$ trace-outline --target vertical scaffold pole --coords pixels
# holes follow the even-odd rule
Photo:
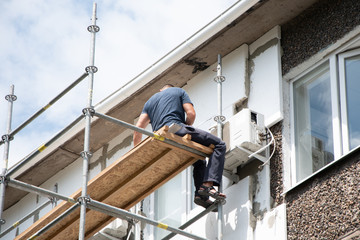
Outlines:
[[[5,96],[5,98],[8,102],[7,128],[6,131],[7,134],[2,136],[2,141],[5,143],[4,148],[3,162],[1,170],[0,181],[0,225],[5,224],[5,219],[3,219],[4,204],[5,200],[6,179],[6,175],[8,167],[9,148],[11,139],[10,135],[11,129],[12,115],[13,107],[13,103],[17,98],[14,94],[14,85],[11,85],[10,90],[10,94]]]
[[[96,4],[94,1],[93,7],[92,20],[92,24],[86,29],[91,33],[90,56],[90,65],[85,69],[89,73],[88,94],[88,99],[87,108],[84,109],[83,112],[85,116],[85,122],[84,145],[84,150],[81,154],[83,161],[83,179],[82,194],[78,201],[81,203],[80,215],[79,238],[81,240],[85,239],[85,227],[86,211],[88,199],[87,193],[88,175],[89,164],[91,156],[90,149],[90,135],[91,119],[94,112],[92,104],[93,92],[93,87],[94,73],[97,72],[97,68],[94,66],[95,54],[95,39],[96,33],[100,30],[96,23],[97,18],[96,15]]]
[[[213,119],[217,122],[217,133],[218,137],[222,139],[223,137],[223,122],[225,121],[225,117],[222,114],[222,82],[226,81],[224,76],[222,76],[222,65],[221,56],[219,53],[218,57],[217,74],[217,75],[214,80],[217,84],[218,100],[218,114],[220,114]],[[223,238],[223,211],[222,204],[218,204],[218,240],[222,240]],[[220,183],[219,190],[221,193],[222,191],[222,186]]]

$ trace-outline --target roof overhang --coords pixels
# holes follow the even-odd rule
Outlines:
[[[176,86],[182,87],[200,71],[194,71],[203,65],[210,66],[216,62],[218,54],[225,56],[243,44],[250,44],[277,25],[283,25],[319,0],[303,0],[299,1],[289,0],[243,0],[238,2],[212,22],[194,35],[127,84],[96,106],[96,111],[103,113],[130,123],[139,116],[143,105],[149,97],[160,89],[164,83],[171,83]],[[19,180],[30,184],[39,186],[61,170],[79,158],[84,146],[84,123],[80,122],[65,135],[45,151],[29,162],[11,176]],[[126,129],[101,119],[93,119],[91,130],[90,151],[94,152]],[[28,193],[9,187],[6,192],[5,209],[13,205]]]

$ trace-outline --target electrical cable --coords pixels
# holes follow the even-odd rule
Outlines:
[[[271,136],[272,140],[265,146],[266,148],[270,146],[273,141],[273,150],[271,154],[267,160],[261,165],[258,167],[261,169],[267,164],[269,163],[275,152],[276,148],[276,142],[272,132],[271,132],[269,128],[266,127],[266,128],[269,132]]]

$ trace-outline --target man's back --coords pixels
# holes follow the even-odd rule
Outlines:
[[[159,129],[165,125],[170,125],[173,123],[182,124],[180,123],[185,123],[185,113],[183,107],[183,103],[188,103],[192,104],[190,99],[186,92],[182,88],[172,87],[164,90],[155,94],[148,100],[144,106],[142,113],[148,114],[154,132]]]

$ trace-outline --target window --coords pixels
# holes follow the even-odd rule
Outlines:
[[[295,182],[299,182],[338,158],[360,145],[360,124],[358,124],[360,117],[360,111],[358,110],[360,103],[360,49],[331,56],[324,62],[310,70],[292,83],[293,109],[293,119],[294,127],[293,135],[295,166],[293,173]]]
[[[163,223],[165,223],[173,227],[177,227],[181,225],[181,216],[183,212],[183,208],[182,204],[185,200],[184,195],[182,192],[183,187],[182,182],[182,174],[178,174],[178,175],[165,184],[155,192],[155,219]],[[155,228],[155,239],[161,239],[169,234],[170,232],[159,228]]]
[[[329,63],[327,62],[303,77],[294,83],[294,112],[295,134],[296,168],[296,180],[298,181],[318,170],[330,162],[334,160],[332,122],[332,115],[330,85]]]
[[[153,200],[153,209],[149,211],[153,211],[153,218],[161,222],[173,227],[179,227],[183,223],[187,221],[189,216],[188,215],[193,208],[196,207],[193,202],[194,196],[194,187],[192,175],[193,167],[191,166],[185,170],[180,173],[172,179],[155,191]],[[171,233],[158,227],[153,228],[154,238],[149,238],[156,240],[161,239]],[[150,213],[147,214],[151,215]]]

